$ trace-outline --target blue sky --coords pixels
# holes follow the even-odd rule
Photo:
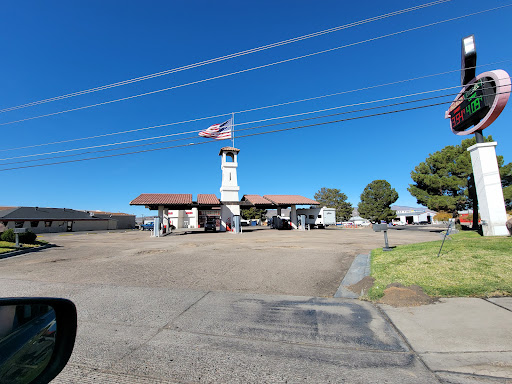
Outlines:
[[[506,61],[477,69],[477,73],[500,68],[512,74],[512,57],[508,40],[512,6],[278,65],[129,100],[10,124],[6,123],[121,98],[209,78],[356,42],[512,3],[505,1],[454,1],[261,52],[103,91],[1,113],[0,158],[4,159],[202,129],[226,119],[221,117],[120,135],[10,151],[5,149],[117,132],[223,114],[424,76],[449,71],[457,71],[439,76],[273,108],[236,114],[236,124],[451,87],[460,85],[460,38],[475,34],[479,65]],[[335,0],[313,1],[123,1],[82,1],[33,1],[3,2],[0,14],[0,37],[2,49],[0,64],[0,109],[41,100],[183,66],[423,4],[429,1],[349,2]],[[462,138],[453,134],[445,117],[446,104],[430,108],[239,139],[234,142],[240,148],[238,178],[242,194],[300,194],[311,198],[322,187],[339,188],[355,206],[365,185],[376,179],[387,179],[400,195],[397,205],[417,206],[416,201],[407,191],[411,170],[430,154],[448,145],[459,144]],[[230,141],[215,141],[211,143],[111,158],[0,172],[2,183],[0,205],[42,206],[127,212],[138,214],[149,213],[142,207],[129,207],[129,202],[141,193],[218,193],[221,177],[218,150]],[[497,153],[512,161],[512,114],[510,105],[487,131],[498,142]],[[360,113],[315,120],[311,123],[364,115]],[[38,157],[0,160],[0,168],[12,167],[4,163]],[[452,89],[414,97],[417,98],[456,92]],[[287,128],[303,124],[295,123],[266,129]],[[261,125],[261,123],[239,125],[237,129]],[[336,113],[353,107],[315,114]],[[200,142],[193,136],[184,143]]]

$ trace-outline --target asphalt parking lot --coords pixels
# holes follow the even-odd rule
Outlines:
[[[182,232],[159,238],[151,238],[149,231],[105,232],[45,234],[41,238],[57,246],[53,248],[8,259],[1,261],[0,277],[53,283],[100,284],[124,286],[194,289],[200,290],[332,297],[356,255],[383,246],[383,233],[375,233],[370,229],[332,229],[304,231],[282,231],[266,229],[246,228],[242,234],[204,232],[200,230]],[[390,230],[389,241],[391,246],[440,239],[439,234],[430,231],[430,226],[421,231]]]

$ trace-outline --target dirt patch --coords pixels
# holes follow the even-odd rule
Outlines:
[[[438,298],[433,298],[424,293],[421,287],[415,285],[407,286],[397,283],[389,284],[384,291],[384,296],[377,303],[386,304],[396,307],[418,306],[423,305],[432,304],[438,301]]]
[[[369,290],[373,285],[375,280],[374,278],[370,276],[366,276],[361,280],[359,282],[349,286],[347,288],[353,292],[361,296],[362,296],[368,292]]]

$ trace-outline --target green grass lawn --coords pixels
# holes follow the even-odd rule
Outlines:
[[[13,251],[16,250],[15,243],[8,242],[4,241],[0,241],[0,254]],[[22,244],[23,249],[24,248],[33,248],[42,246],[47,244],[47,242],[43,241],[36,241],[35,244]]]
[[[450,297],[507,295],[512,296],[512,237],[482,237],[477,232],[465,231],[450,236],[451,240],[446,239],[440,257],[437,256],[442,240],[431,242],[398,246],[392,251],[385,252],[380,249],[373,250],[371,256],[371,276],[375,278],[375,283],[369,294],[369,298],[374,300],[383,296],[383,291],[387,285],[393,282],[401,283],[405,286],[415,284],[421,286],[428,295],[435,296]]]

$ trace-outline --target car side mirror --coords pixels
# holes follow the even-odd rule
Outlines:
[[[0,383],[41,384],[47,384],[60,373],[70,358],[76,337],[77,322],[76,307],[70,300],[53,298],[7,298],[0,300]]]

